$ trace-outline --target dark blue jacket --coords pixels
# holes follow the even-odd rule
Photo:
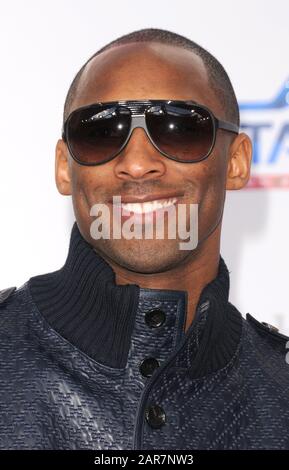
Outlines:
[[[205,287],[200,297],[194,321],[185,334],[186,303],[187,299],[185,291],[144,289],[136,287],[116,286],[110,269],[82,237],[74,224],[67,261],[59,271],[33,277],[19,288],[14,287],[0,291],[0,449],[179,449],[183,450],[206,449],[289,449],[289,366],[286,362],[286,344],[288,338],[267,325],[260,323],[248,314],[246,320],[228,300],[229,277],[227,268],[221,256],[218,277]],[[93,270],[98,262],[108,269],[85,277],[90,270],[88,260],[93,260]],[[88,329],[79,332],[85,322],[93,332],[91,344],[85,344],[85,338],[89,337]],[[104,314],[109,305],[111,315]],[[116,311],[115,322],[111,324],[111,319]]]

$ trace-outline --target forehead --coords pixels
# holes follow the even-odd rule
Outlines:
[[[206,105],[219,115],[222,111],[220,105],[209,83],[207,71],[201,58],[191,51],[176,46],[166,45],[156,42],[143,43],[139,42],[116,46],[103,52],[90,61],[85,68],[79,83],[76,96],[71,107],[71,111],[79,107],[99,101],[105,101],[143,99],[168,99],[191,100]]]

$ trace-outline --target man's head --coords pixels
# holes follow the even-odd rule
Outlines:
[[[214,244],[218,244],[226,189],[241,189],[248,181],[251,156],[251,142],[245,134],[235,134],[218,129],[215,146],[207,159],[196,163],[183,163],[168,159],[154,147],[143,129],[137,128],[133,132],[125,148],[112,161],[96,166],[83,166],[73,160],[64,141],[60,139],[56,147],[56,181],[59,193],[72,196],[75,216],[82,235],[102,255],[113,263],[133,271],[145,273],[161,272],[186,262]],[[101,49],[88,60],[74,78],[66,98],[63,117],[64,121],[74,109],[97,102],[146,99],[192,100],[207,107],[220,119],[239,124],[239,112],[235,94],[228,76],[217,60],[201,47],[186,38],[164,30],[146,29],[123,36]],[[150,240],[142,239],[93,239],[90,234],[90,227],[93,219],[89,212],[95,203],[108,203],[114,195],[130,195],[178,194],[178,204],[198,204],[198,246],[194,251],[179,250],[179,239]]]

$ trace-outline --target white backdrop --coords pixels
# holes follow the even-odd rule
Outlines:
[[[123,34],[145,27],[159,27],[185,35],[205,47],[217,57],[225,67],[233,83],[239,103],[243,104],[242,121],[247,125],[266,125],[256,141],[261,161],[253,168],[257,175],[275,174],[289,176],[289,133],[285,132],[289,122],[288,93],[284,95],[284,106],[273,105],[273,100],[282,89],[286,90],[289,73],[288,45],[289,41],[289,0],[242,0],[239,4],[230,0],[178,0],[148,0],[141,2],[129,0],[103,2],[94,0],[59,0],[55,2],[31,0],[1,0],[0,7],[1,76],[0,94],[1,98],[0,129],[1,141],[0,200],[1,220],[0,243],[1,268],[0,273],[0,289],[15,285],[19,286],[31,276],[55,270],[61,267],[66,258],[73,217],[71,198],[58,195],[54,179],[54,149],[61,130],[62,110],[66,93],[73,77],[85,60],[106,43]],[[289,248],[289,195],[288,180],[283,181],[283,187],[249,188],[239,191],[228,191],[223,224],[222,248],[221,252],[231,273],[230,300],[244,313],[249,312],[260,320],[275,324],[285,333],[289,335]],[[277,159],[270,165],[265,162],[269,154],[269,147],[275,144],[282,128],[283,132]]]

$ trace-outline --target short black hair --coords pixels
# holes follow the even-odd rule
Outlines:
[[[214,56],[198,44],[183,36],[167,30],[154,28],[144,28],[146,29],[137,30],[119,37],[106,45],[93,54],[84,64],[75,76],[69,88],[65,101],[63,115],[63,123],[69,115],[72,103],[76,95],[79,82],[86,65],[96,56],[102,52],[115,46],[126,44],[133,42],[159,42],[164,44],[177,46],[192,51],[202,59],[207,71],[210,85],[214,91],[217,98],[223,107],[225,112],[225,119],[234,123],[239,126],[240,122],[239,108],[235,93],[231,82],[224,68]]]

